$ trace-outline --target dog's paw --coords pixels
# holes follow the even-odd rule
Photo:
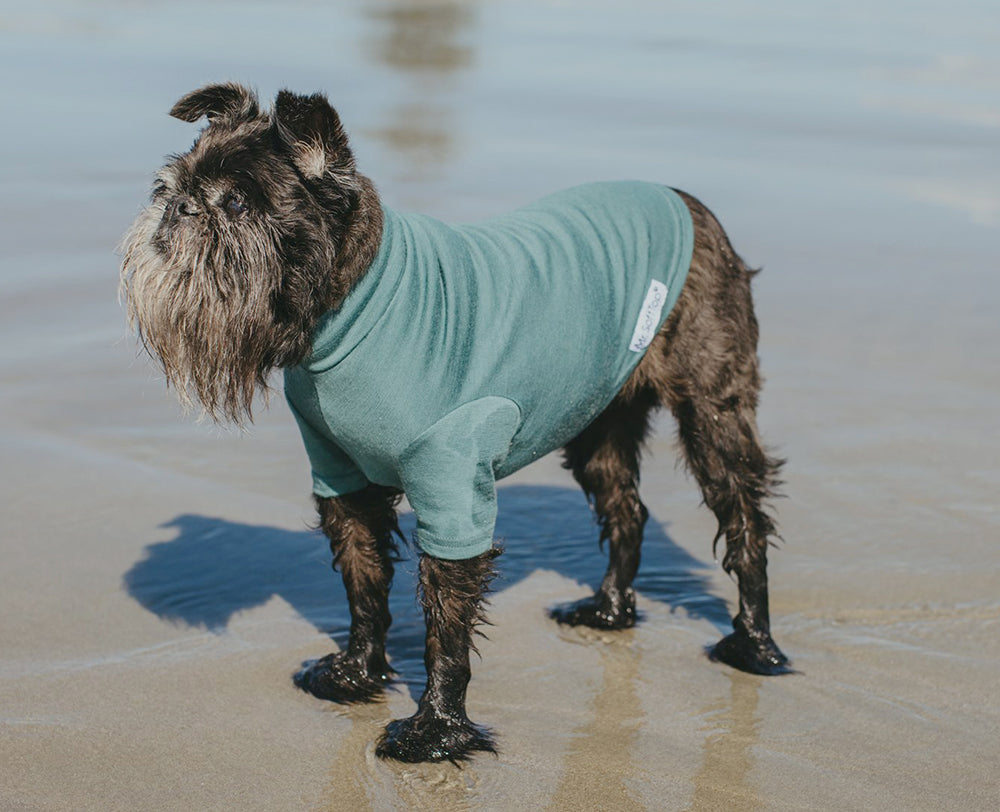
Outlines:
[[[348,657],[345,652],[338,652],[314,661],[303,663],[303,668],[292,677],[296,686],[318,698],[344,704],[371,702],[381,698],[392,677],[392,670],[387,666],[383,669],[372,672],[356,659]]]
[[[455,764],[469,759],[476,751],[496,753],[496,746],[492,733],[486,728],[474,724],[465,717],[453,718],[419,713],[411,717],[390,722],[387,726],[376,747],[376,754],[380,757],[408,763],[450,761]]]
[[[630,591],[624,595],[617,596],[617,600],[612,597],[600,592],[591,597],[573,602],[563,603],[549,609],[549,616],[561,623],[573,626],[585,626],[597,629],[614,630],[629,628],[636,624],[637,618],[634,595]]]
[[[795,673],[788,659],[780,650],[769,635],[759,639],[752,637],[746,632],[740,629],[725,637],[708,652],[710,660],[722,662],[744,672],[768,676]]]

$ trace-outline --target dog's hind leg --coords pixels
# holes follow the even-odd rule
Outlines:
[[[689,464],[701,486],[705,502],[720,522],[717,540],[724,536],[726,545],[722,565],[725,571],[736,576],[739,590],[739,610],[733,621],[734,631],[712,649],[710,656],[741,670],[762,674],[776,674],[790,671],[788,660],[771,638],[766,567],[768,540],[775,532],[774,522],[760,504],[769,495],[780,463],[766,455],[759,445],[752,408],[739,402],[725,401],[717,403],[689,398],[674,407]]]
[[[320,698],[345,703],[373,701],[381,696],[393,673],[386,660],[385,645],[387,631],[391,623],[388,600],[397,552],[393,535],[399,535],[396,511],[400,496],[398,491],[371,484],[367,489],[340,498],[317,498],[321,529],[330,541],[334,569],[340,569],[347,594],[351,616],[350,636],[346,650],[329,655],[303,668],[293,679],[298,687]]]
[[[414,716],[389,723],[376,749],[377,756],[408,762],[461,761],[476,751],[495,752],[495,745],[490,731],[472,723],[465,714],[466,690],[471,676],[470,650],[475,650],[472,638],[477,626],[485,621],[483,613],[484,596],[495,573],[493,561],[500,551],[493,549],[468,560],[443,560],[423,554],[420,559],[420,588],[427,629],[425,655],[427,682]]]
[[[551,608],[550,615],[561,623],[607,629],[621,629],[634,625],[636,620],[635,599],[632,583],[639,566],[643,529],[649,513],[639,498],[639,466],[641,447],[647,433],[649,412],[657,403],[650,389],[634,391],[627,387],[582,433],[564,448],[565,467],[569,468],[593,505],[600,528],[601,545],[608,544],[609,565],[598,589],[594,596]]]
[[[769,538],[775,534],[775,524],[761,504],[773,495],[781,462],[765,453],[757,436],[756,413],[760,383],[756,350],[758,331],[750,289],[751,273],[734,251],[716,218],[696,200],[685,195],[695,226],[695,252],[683,292],[651,352],[649,368],[661,390],[661,399],[670,406],[678,422],[687,461],[701,488],[705,503],[715,514],[719,524],[717,539],[725,537],[726,547],[722,567],[738,579],[739,609],[733,621],[734,631],[711,650],[712,658],[751,673],[774,674],[790,672],[788,661],[771,638],[766,567]]]

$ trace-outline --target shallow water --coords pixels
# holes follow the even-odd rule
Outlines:
[[[41,2],[0,6],[0,95],[6,123],[0,143],[0,647],[0,809],[408,809],[987,809],[999,806],[1000,472],[1000,332],[996,325],[1000,244],[1000,10],[989,2],[788,3],[403,2]],[[293,422],[278,401],[245,438],[185,420],[123,329],[113,248],[140,205],[162,156],[188,147],[195,129],[165,115],[175,98],[203,83],[231,78],[255,85],[266,99],[281,87],[326,91],[343,116],[361,165],[391,205],[469,221],[581,181],[630,176],[661,181],[692,191],[716,211],[748,263],[765,267],[755,286],[765,376],[761,430],[789,463],[778,512],[784,541],[770,556],[775,637],[802,673],[772,680],[731,672],[702,655],[727,627],[736,589],[710,559],[714,523],[676,462],[669,420],[651,443],[642,489],[652,514],[639,581],[641,626],[619,635],[564,630],[544,618],[547,605],[586,594],[604,568],[586,503],[551,457],[503,483],[498,531],[508,545],[469,699],[472,718],[498,728],[502,753],[459,770],[450,765],[404,767],[375,760],[373,742],[387,720],[410,713],[423,679],[412,557],[399,568],[393,600],[392,658],[402,680],[384,705],[333,709],[293,689],[292,670],[346,640],[346,606],[320,539],[309,531],[308,471]]]

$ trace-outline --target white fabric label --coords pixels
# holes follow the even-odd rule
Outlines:
[[[644,300],[629,347],[632,352],[641,352],[649,346],[656,334],[663,308],[666,301],[668,289],[666,285],[657,280],[652,280]]]

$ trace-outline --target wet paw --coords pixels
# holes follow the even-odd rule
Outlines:
[[[737,630],[720,641],[709,652],[710,659],[724,663],[744,672],[769,676],[782,674],[795,673],[788,659],[780,650],[769,635],[756,639],[743,630]]]
[[[303,663],[303,668],[293,676],[293,680],[296,686],[318,698],[344,704],[371,702],[380,699],[391,679],[392,671],[388,666],[381,670],[370,671],[358,660],[348,657],[345,652],[338,652],[314,661]]]
[[[456,763],[466,760],[477,751],[496,753],[495,741],[489,729],[474,724],[464,717],[453,718],[424,714],[418,714],[411,717],[390,722],[387,726],[376,747],[376,754],[380,757],[409,763],[450,761]]]
[[[573,602],[563,603],[549,609],[549,616],[561,623],[573,626],[585,626],[597,629],[614,630],[629,628],[635,625],[637,618],[634,595],[629,593],[615,600],[601,592],[596,595]]]

